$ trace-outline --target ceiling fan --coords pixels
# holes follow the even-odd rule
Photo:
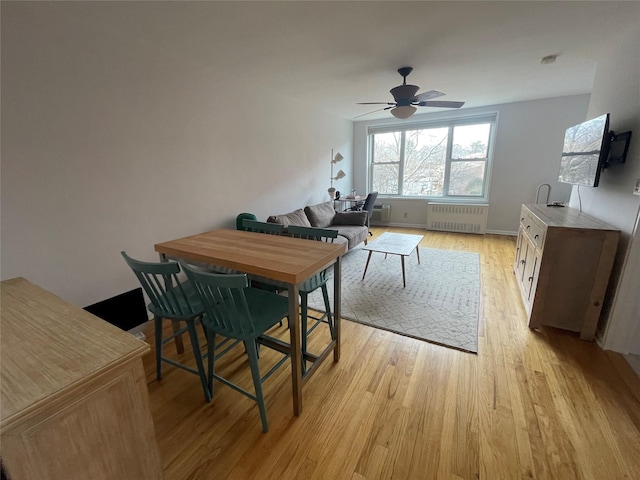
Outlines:
[[[465,102],[455,101],[432,101],[431,99],[445,95],[444,93],[433,90],[428,91],[415,95],[420,88],[415,85],[407,85],[406,78],[412,71],[413,67],[402,67],[397,70],[399,74],[403,77],[403,84],[393,88],[390,91],[394,98],[394,102],[368,102],[358,103],[358,105],[386,105],[388,106],[353,118],[357,118],[383,110],[391,110],[391,114],[400,119],[406,119],[413,115],[419,106],[446,108],[459,108],[463,106]]]

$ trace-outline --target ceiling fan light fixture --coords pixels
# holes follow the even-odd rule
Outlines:
[[[401,119],[405,119],[410,117],[416,112],[417,108],[413,106],[399,106],[391,109],[391,114],[397,118]]]

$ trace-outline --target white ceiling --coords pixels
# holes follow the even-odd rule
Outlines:
[[[103,27],[134,37],[136,41],[179,56],[183,59],[208,65],[228,81],[247,85],[247,101],[259,92],[278,95],[347,119],[369,112],[376,107],[355,105],[359,102],[392,100],[388,90],[402,82],[396,70],[402,66],[414,67],[408,81],[421,87],[420,92],[433,89],[447,94],[439,100],[466,100],[465,108],[550,97],[586,93],[591,90],[597,58],[609,42],[615,42],[616,34],[630,28],[640,28],[640,2],[516,1],[427,2],[376,1],[270,2],[234,2],[140,2],[120,4],[127,12],[105,12],[100,21]],[[542,66],[538,59],[550,54],[559,54],[557,63]],[[366,120],[390,116],[389,111],[358,118]],[[442,110],[422,107],[419,114]]]

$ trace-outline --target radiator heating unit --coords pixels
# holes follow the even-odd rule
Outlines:
[[[375,205],[372,212],[371,220],[375,222],[389,222],[390,218],[390,214],[391,206],[388,204],[379,204]]]
[[[449,204],[429,203],[427,207],[427,229],[431,230],[466,233],[485,234],[488,215],[488,205],[472,204]]]

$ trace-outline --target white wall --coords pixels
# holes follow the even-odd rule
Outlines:
[[[630,351],[640,352],[640,336],[634,334],[640,323],[640,299],[638,292],[640,285],[640,273],[638,266],[640,243],[638,239],[637,222],[640,209],[640,197],[632,195],[634,186],[640,175],[640,31],[637,27],[616,38],[616,43],[605,50],[598,62],[587,118],[593,118],[605,113],[611,113],[610,128],[617,132],[632,130],[632,139],[626,163],[609,168],[602,172],[597,188],[574,187],[571,198],[571,206],[579,208],[581,199],[582,211],[601,219],[620,229],[622,233],[608,294],[610,300],[604,305],[600,328],[604,348],[626,353]],[[625,269],[627,258],[630,262]],[[608,312],[610,321],[606,322]],[[616,288],[618,293],[613,297]]]
[[[538,187],[545,182],[552,186],[550,200],[568,201],[572,187],[557,182],[563,139],[566,128],[585,120],[589,95],[572,96],[498,105],[488,107],[445,111],[415,116],[405,122],[431,121],[445,118],[498,112],[496,139],[489,194],[489,215],[487,228],[488,232],[516,234],[518,225],[521,203],[535,203]],[[366,135],[368,126],[390,124],[403,122],[390,116],[389,120],[364,121],[354,123],[354,153],[355,185],[359,192],[365,192],[367,188],[366,153]],[[424,200],[403,199],[389,200],[380,197],[379,203],[392,203],[392,216],[391,223],[400,224],[424,225],[426,221],[425,204]],[[541,193],[541,203],[546,199],[546,187]],[[400,214],[408,211],[407,220]]]
[[[278,98],[237,78],[229,82],[231,75],[134,40],[100,18],[100,8],[87,4],[2,2],[2,88],[1,279],[23,276],[82,307],[138,286],[119,254],[122,249],[140,259],[155,260],[154,243],[219,227],[234,227],[237,213],[248,211],[262,218],[328,199],[331,147],[346,156],[340,166],[348,175],[333,186],[345,192],[351,188],[352,127],[349,121],[301,108],[289,99]]]

